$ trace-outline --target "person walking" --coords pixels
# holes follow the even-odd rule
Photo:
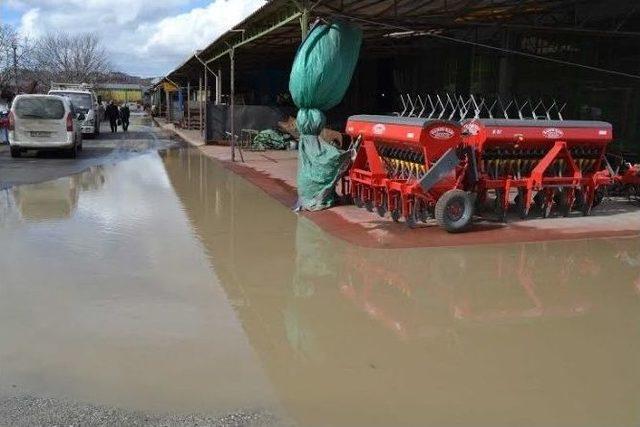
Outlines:
[[[126,103],[125,102],[120,109],[120,116],[122,124],[123,130],[123,131],[127,132],[129,125],[130,113],[130,109]]]
[[[105,110],[105,117],[109,120],[112,134],[113,133],[117,132],[118,122],[120,115],[117,107],[112,100],[110,101]]]

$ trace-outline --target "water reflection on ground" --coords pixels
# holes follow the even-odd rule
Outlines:
[[[261,192],[194,152],[168,152],[164,157],[169,177],[230,298],[284,405],[301,425],[631,425],[639,422],[640,361],[639,297],[640,289],[640,239],[596,240],[438,249],[372,250],[350,246],[330,237],[304,218],[299,218]]]
[[[242,408],[276,410],[270,386],[237,318],[173,190],[158,153],[149,153],[112,165],[88,170],[82,174],[42,184],[23,186],[4,191],[0,199],[0,249],[0,395],[35,395],[152,412],[201,413],[222,416]]]
[[[329,236],[242,179],[193,150],[182,149],[146,155],[38,187],[25,186],[0,194],[0,247],[12,247],[0,257],[0,394],[7,383],[33,393],[62,395],[98,403],[148,410],[221,412],[248,407],[267,408],[300,425],[374,426],[473,425],[636,425],[640,420],[640,239],[613,239],[434,249],[374,250],[355,247]]]

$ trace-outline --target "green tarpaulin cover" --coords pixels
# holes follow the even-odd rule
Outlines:
[[[260,132],[256,135],[252,142],[251,147],[254,150],[258,150],[262,151],[270,149],[271,150],[285,150],[289,148],[292,139],[290,135],[272,129],[268,129]]]
[[[350,84],[359,55],[362,39],[362,31],[349,23],[337,22],[332,24],[321,24],[314,27],[303,42],[298,51],[292,67],[289,86],[292,97],[299,110],[297,117],[297,126],[300,133],[297,182],[299,199],[297,208],[311,211],[324,209],[333,205],[336,199],[335,186],[337,181],[348,166],[350,159],[350,153],[342,151],[323,141],[319,136],[326,122],[325,111],[334,107],[341,102]]]

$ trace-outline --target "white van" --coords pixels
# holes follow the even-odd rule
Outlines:
[[[9,143],[12,157],[20,157],[21,153],[27,150],[64,150],[69,157],[75,158],[78,150],[82,150],[82,135],[80,123],[85,119],[84,114],[76,112],[72,103],[65,97],[50,95],[19,95],[14,98],[9,115]]]
[[[63,83],[51,83],[51,89],[48,94],[53,95],[57,95],[69,98],[75,108],[76,112],[84,114],[85,118],[81,123],[82,127],[81,131],[85,135],[93,137],[98,137],[100,133],[101,122],[104,118],[104,110],[101,105],[102,98],[96,95],[91,86],[87,84]]]

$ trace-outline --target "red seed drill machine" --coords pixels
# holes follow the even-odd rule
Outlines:
[[[600,202],[603,188],[614,182],[614,174],[605,157],[606,149],[612,138],[612,125],[598,121],[572,121],[562,119],[562,108],[554,101],[548,109],[540,102],[534,106],[529,100],[521,105],[512,101],[505,107],[498,98],[490,107],[484,100],[477,101],[473,96],[466,100],[461,97],[426,96],[431,113],[423,118],[427,103],[419,96],[415,102],[408,96],[402,99],[405,110],[395,116],[354,116],[348,119],[347,132],[355,141],[356,156],[349,173],[349,191],[356,205],[385,216],[388,211],[395,222],[403,219],[411,227],[432,217],[449,232],[459,232],[468,229],[478,206],[484,206],[490,192],[494,197],[494,210],[504,222],[513,195],[520,218],[526,218],[534,204],[541,212],[543,217],[548,217],[554,207],[565,217],[574,209],[588,216],[592,208]],[[493,111],[498,103],[503,117],[494,119]],[[509,118],[509,111],[514,105],[519,118]],[[530,113],[526,119],[524,111],[528,105]],[[487,112],[488,118],[479,118],[483,111]],[[416,113],[416,105],[422,105],[421,111]],[[474,118],[465,118],[473,110]],[[540,116],[537,111],[542,106],[544,111]]]
[[[630,199],[635,199],[640,201],[640,164],[636,164],[624,163],[621,171],[616,183],[620,194],[629,198]]]

